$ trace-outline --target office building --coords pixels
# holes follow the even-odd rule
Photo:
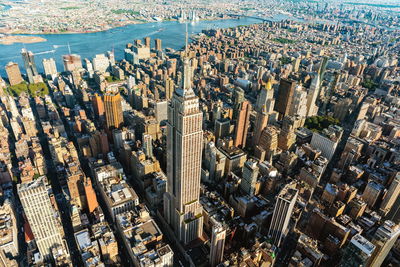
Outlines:
[[[375,249],[373,253],[369,262],[369,267],[378,267],[383,266],[383,262],[398,239],[400,235],[400,226],[391,221],[385,221],[384,224],[379,227],[373,236],[371,243],[375,245]]]
[[[215,121],[215,129],[214,133],[216,142],[219,140],[217,139],[222,139],[228,136],[229,136],[230,132],[231,125],[230,124],[230,119],[228,118],[222,118]]]
[[[262,87],[259,94],[257,98],[256,107],[256,111],[261,112],[263,111],[265,105],[266,109],[266,113],[271,113],[273,110],[275,103],[274,95],[274,91],[272,87],[272,83],[269,79],[267,83],[262,83]]]
[[[134,56],[139,60],[147,59],[150,58],[150,47],[148,47],[145,45],[137,43],[133,48]]]
[[[203,220],[202,215],[202,207],[199,202],[201,166],[203,139],[202,122],[203,114],[199,108],[199,100],[194,93],[191,87],[192,73],[189,60],[185,57],[184,62],[184,78],[183,87],[175,91],[168,112],[167,135],[167,191],[164,198],[164,215],[166,220],[174,229],[176,237],[185,244],[196,239],[202,235]]]
[[[259,168],[257,165],[257,161],[251,159],[247,160],[245,164],[244,164],[242,177],[240,185],[241,190],[250,196],[254,196],[256,192],[256,185],[259,172]]]
[[[296,85],[296,82],[294,81],[289,80],[285,79],[281,79],[278,91],[277,101],[275,103],[275,109],[279,114],[279,118],[281,119],[285,116],[289,114],[289,112],[291,105]]]
[[[110,66],[110,62],[108,58],[103,54],[98,54],[93,58],[92,63],[93,61],[93,68],[95,72],[97,71],[103,74],[108,71],[108,70]]]
[[[13,62],[9,62],[6,66],[5,68],[9,82],[9,83],[11,86],[19,84],[23,82],[24,81],[21,74],[18,64]]]
[[[51,202],[49,194],[49,189],[46,183],[46,177],[42,176],[29,183],[18,184],[18,194],[23,208],[27,218],[41,256],[46,259],[50,259],[56,256],[54,253],[54,249],[61,251],[66,255],[69,255],[64,237],[63,228],[61,223],[60,214],[56,211]]]
[[[324,129],[321,133],[315,132],[314,131],[311,141],[311,145],[312,147],[321,151],[323,156],[329,160],[331,160],[336,150],[336,148],[341,138],[343,131],[344,130],[340,127],[335,125],[332,125],[328,127],[330,128]]]
[[[46,76],[46,77],[51,78],[51,79],[57,75],[57,69],[55,61],[53,58],[49,58],[51,59],[43,59],[42,64],[43,64],[44,72]]]
[[[62,58],[63,58],[64,70],[68,72],[78,71],[82,69],[82,63],[80,55],[74,54],[69,54],[67,55],[63,55]]]
[[[156,39],[154,40],[155,46],[155,50],[158,51],[162,51],[162,40],[160,39]]]
[[[386,215],[392,208],[394,204],[398,198],[400,193],[400,171],[395,177],[392,182],[380,206],[380,209],[382,213]]]
[[[306,107],[307,109],[306,116],[309,117],[317,115],[318,110],[318,106],[316,104],[320,91],[320,89],[319,91],[321,80],[320,82],[320,77],[319,73],[316,73],[313,78],[307,95],[307,102]]]
[[[375,249],[375,245],[374,245],[365,238],[359,234],[355,234],[347,246],[344,250],[341,260],[339,264],[340,267],[357,267],[364,266],[366,267]]]
[[[225,171],[226,156],[215,146],[214,142],[211,141],[206,145],[204,159],[204,163],[205,167],[208,171],[209,176],[209,180],[212,182],[218,182],[224,177]]]
[[[241,148],[243,148],[246,146],[246,142],[248,130],[250,123],[251,104],[247,101],[243,101],[243,102],[239,104],[237,121],[236,124],[234,140],[234,146]]]
[[[301,85],[297,85],[294,90],[293,97],[289,111],[289,115],[294,117],[295,116],[299,117],[300,119],[304,121],[306,116],[307,116],[307,93]],[[303,124],[302,122],[301,127]]]
[[[167,78],[165,81],[165,96],[167,100],[170,100],[172,98],[174,90],[175,90],[175,87],[174,80],[170,78]]]
[[[96,118],[100,118],[104,116],[104,104],[101,96],[100,96],[96,93],[92,98],[92,102],[94,113],[96,117]]]
[[[223,261],[224,249],[225,243],[226,231],[222,225],[218,222],[215,222],[212,229],[212,234],[210,248],[210,263],[211,267],[215,267],[216,266]]]
[[[265,104],[262,110],[257,112],[254,130],[253,137],[252,142],[253,140],[253,146],[254,146],[258,145],[263,131],[267,125],[268,121],[268,116],[266,106]]]
[[[116,216],[117,215],[130,210],[134,209],[139,203],[139,198],[135,191],[126,182],[126,178],[123,172],[122,167],[119,163],[114,163],[116,164],[112,164],[101,166],[95,169],[95,178],[97,189],[107,208],[113,220],[115,220]]]
[[[106,121],[106,125],[107,129],[111,129],[120,128],[123,124],[123,115],[121,99],[119,92],[115,92],[109,91],[104,95],[104,108]]]
[[[367,185],[362,195],[362,198],[367,204],[370,208],[373,208],[380,197],[381,197],[384,190],[384,186],[374,181],[370,181]]]
[[[141,206],[134,210],[126,211],[118,215],[116,220],[117,230],[122,238],[122,244],[128,253],[129,258],[134,266],[173,267],[173,252],[169,245],[163,242],[163,234],[157,224],[150,216],[147,208]]]
[[[21,52],[24,65],[27,75],[29,83],[35,83],[36,78],[34,77],[36,76],[40,75],[39,74],[37,70],[36,64],[34,60],[34,55],[31,51],[27,51],[24,47]]]
[[[262,133],[260,137],[258,145],[256,147],[256,151],[260,151],[257,153],[260,153],[261,151],[265,151],[265,156],[264,156],[266,160],[270,160],[275,154],[278,147],[278,141],[279,129],[274,126],[267,126],[262,132]]]
[[[166,100],[160,100],[156,102],[154,107],[155,111],[155,116],[158,123],[160,123],[167,120],[168,118],[168,113],[167,115],[168,109],[168,101]]]
[[[145,46],[149,48],[152,48],[150,47],[151,45],[151,38],[149,37],[145,37],[144,40]]]
[[[297,200],[298,190],[294,188],[292,184],[288,184],[282,189],[277,198],[275,205],[272,219],[270,227],[268,234],[270,237],[273,243],[276,247],[280,246],[285,237],[289,227],[289,222],[293,212],[293,209]]]

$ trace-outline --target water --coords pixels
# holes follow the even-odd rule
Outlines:
[[[10,9],[12,7],[9,5],[4,5],[0,4],[0,11],[6,11]]]
[[[11,45],[0,45],[0,75],[5,77],[5,66],[9,61],[17,62],[21,68],[21,72],[24,72],[21,54],[21,48],[25,48],[35,53],[35,61],[39,70],[42,71],[42,59],[51,57],[55,59],[57,63],[58,71],[63,71],[62,60],[61,56],[68,53],[68,42],[72,52],[80,55],[82,59],[87,58],[92,59],[95,55],[110,51],[114,48],[116,59],[123,59],[125,46],[129,42],[133,43],[134,39],[141,39],[149,35],[152,39],[151,46],[154,47],[154,39],[157,38],[161,39],[163,48],[169,47],[175,49],[179,49],[184,46],[185,38],[185,24],[173,21],[168,22],[150,23],[129,25],[101,32],[76,34],[58,34],[36,35],[48,40],[45,42],[30,44],[24,44],[18,43]],[[239,19],[210,21],[201,21],[194,24],[188,23],[188,30],[189,34],[195,34],[200,32],[204,29],[215,28],[224,28],[260,23],[260,20],[249,18],[243,18]],[[281,14],[274,19],[279,20],[284,18]]]

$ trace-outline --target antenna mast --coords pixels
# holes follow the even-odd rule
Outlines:
[[[188,47],[188,26],[186,21],[185,26],[186,26],[185,41],[185,53],[187,57]]]

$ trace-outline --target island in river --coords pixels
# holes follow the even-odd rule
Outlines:
[[[28,44],[33,43],[45,42],[47,41],[45,38],[37,36],[16,35],[15,35],[3,35],[5,36],[0,36],[0,44],[5,45],[11,45],[15,43],[24,43]]]

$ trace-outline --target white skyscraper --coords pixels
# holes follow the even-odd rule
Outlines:
[[[289,110],[289,115],[293,116],[297,115],[302,118],[305,118],[307,114],[307,93],[303,88],[301,85],[297,85],[294,91],[290,109]]]
[[[164,196],[164,215],[167,222],[173,227],[176,236],[182,243],[186,244],[202,235],[203,220],[202,213],[202,207],[199,202],[202,150],[203,142],[202,119],[203,115],[199,108],[199,102],[198,98],[194,93],[191,87],[192,72],[189,60],[185,57],[184,64],[184,79],[182,88],[175,91],[168,109],[167,136],[167,191]]]
[[[51,77],[53,78],[56,74],[57,76],[57,70],[55,60],[52,58],[48,59],[43,59],[42,63],[43,65],[44,70],[46,77]]]
[[[298,190],[292,187],[294,186],[290,184],[284,187],[279,194],[276,201],[275,205],[272,219],[268,235],[270,236],[274,245],[278,247],[281,245],[281,242],[284,238],[288,229],[290,218],[292,215],[293,209],[297,199]]]
[[[103,54],[99,54],[94,57],[92,63],[93,61],[93,67],[94,71],[98,71],[102,73],[108,72],[107,71],[110,66],[110,63],[109,58],[108,58]]]
[[[306,115],[307,117],[314,116],[317,114],[318,110],[318,106],[316,105],[316,101],[318,97],[320,90],[319,91],[320,85],[320,76],[317,72],[312,80],[308,93],[307,98],[307,113]]]
[[[217,265],[223,261],[224,248],[226,235],[226,231],[222,225],[218,222],[213,221],[216,223],[213,226],[212,230],[212,234],[210,248],[210,263],[211,267],[217,266]]]
[[[63,252],[63,254],[69,255],[65,241],[63,237],[64,235],[59,213],[54,209],[51,203],[47,186],[45,183],[45,177],[43,176],[29,183],[18,184],[18,194],[36,242],[39,251],[42,257],[46,259],[51,259],[54,254],[53,249],[55,248],[57,253]]]

